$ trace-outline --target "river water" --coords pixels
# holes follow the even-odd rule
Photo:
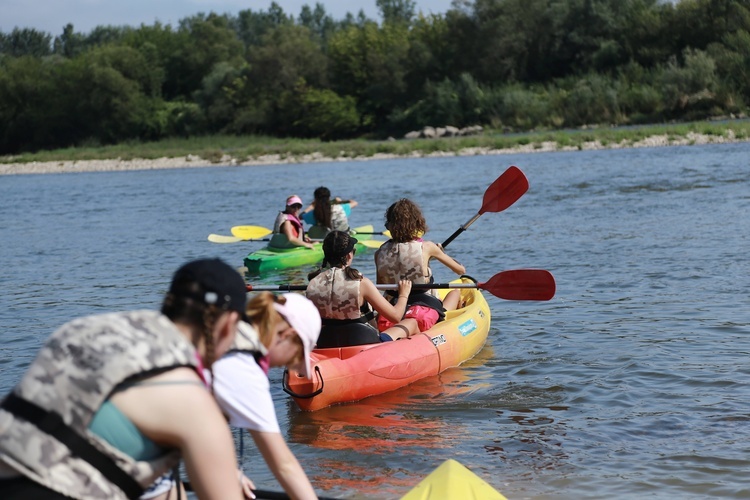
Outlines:
[[[280,371],[271,374],[281,428],[320,494],[345,498],[398,498],[446,459],[455,458],[510,498],[750,498],[750,258],[750,143],[722,145],[251,167],[217,167],[153,171],[0,176],[0,236],[2,261],[0,307],[0,388],[3,394],[14,385],[44,339],[60,324],[79,315],[135,308],[157,308],[173,271],[188,259],[218,255],[236,266],[258,243],[212,244],[205,237],[239,224],[271,225],[287,194],[298,193],[307,203],[317,185],[327,185],[335,195],[360,201],[351,218],[352,225],[381,224],[384,209],[399,197],[410,197],[422,206],[430,227],[429,238],[440,242],[479,211],[486,187],[510,165],[517,165],[528,177],[531,189],[506,212],[485,214],[447,248],[479,282],[502,270],[543,267],[557,277],[557,296],[549,302],[511,302],[489,296],[493,325],[486,348],[463,366],[380,397],[310,413],[301,413],[280,389]],[[247,438],[242,455],[243,466],[261,489],[280,489]],[[306,269],[249,279],[255,284],[302,283]],[[368,276],[375,276],[371,254],[357,255],[355,265]],[[435,265],[437,281],[450,280],[450,271]]]

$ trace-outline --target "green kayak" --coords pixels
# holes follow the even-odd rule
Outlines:
[[[315,265],[323,260],[322,242],[315,242],[313,250],[305,247],[280,248],[271,246],[272,241],[267,246],[259,250],[252,252],[245,257],[244,264],[249,274],[258,274],[270,271],[290,268],[307,265]],[[373,225],[352,228],[358,241],[356,248],[359,253],[368,248],[376,248],[380,242],[372,241],[372,234],[360,234],[373,232]]]

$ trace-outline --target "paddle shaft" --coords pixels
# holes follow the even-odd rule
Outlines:
[[[544,301],[549,300],[554,296],[556,287],[554,277],[547,270],[529,269],[503,271],[495,275],[486,282],[475,283],[413,284],[411,290],[444,289],[473,289],[478,288],[486,291],[499,298],[509,300],[539,300]],[[307,285],[289,285],[274,285],[262,286],[247,285],[247,291],[303,291],[307,289]],[[375,284],[376,288],[380,290],[398,290],[398,284]]]
[[[444,248],[454,240],[458,236],[463,232],[478,219],[481,215],[481,213],[477,213],[474,217],[471,218],[468,222],[463,225],[457,230],[447,239],[442,243],[442,247]]]
[[[482,206],[476,215],[458,229],[447,239],[442,244],[443,249],[463,232],[481,216],[484,212],[499,212],[505,210],[519,199],[528,189],[528,181],[522,171],[515,166],[511,166],[492,183],[484,193]]]
[[[292,498],[284,492],[279,492],[259,489],[252,490],[256,497],[256,499],[271,500],[289,500]],[[186,491],[194,491],[190,482],[184,480],[183,484]],[[336,500],[330,497],[318,496],[318,500]]]

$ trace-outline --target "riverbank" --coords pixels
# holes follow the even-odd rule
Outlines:
[[[744,126],[738,133],[729,124],[718,133],[705,133],[689,131],[681,135],[673,132],[650,135],[635,139],[631,137],[613,141],[604,132],[588,131],[581,140],[571,141],[567,136],[562,140],[557,136],[539,136],[535,141],[526,136],[517,136],[515,145],[503,147],[481,144],[487,141],[477,140],[451,143],[445,140],[392,141],[402,143],[413,143],[413,149],[384,147],[391,143],[383,141],[382,146],[363,154],[343,149],[337,155],[331,154],[331,148],[327,146],[327,152],[279,152],[267,154],[232,154],[213,151],[205,157],[193,154],[147,158],[110,158],[16,162],[0,163],[0,175],[9,175],[165,169],[176,168],[198,168],[216,166],[242,166],[349,161],[364,161],[394,158],[416,158],[510,154],[521,153],[540,153],[556,151],[570,151],[729,143],[750,141]]]

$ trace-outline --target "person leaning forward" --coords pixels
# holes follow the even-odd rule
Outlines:
[[[234,340],[238,322],[244,314],[247,293],[243,278],[232,268],[218,259],[202,259],[185,264],[175,274],[160,312],[144,310],[81,317],[61,326],[45,343],[21,380],[0,405],[0,496],[4,499],[113,499],[136,498],[155,480],[183,460],[198,498],[242,499],[232,437],[223,415],[206,387],[202,370],[227,351]]]

